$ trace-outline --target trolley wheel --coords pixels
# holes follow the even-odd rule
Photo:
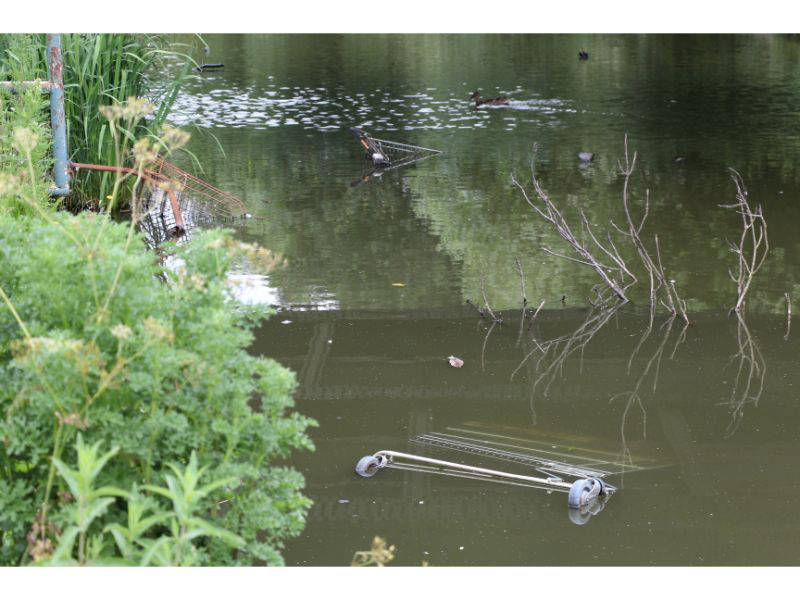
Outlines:
[[[575,481],[571,486],[568,497],[568,506],[574,508],[579,508],[587,505],[592,500],[598,496],[603,492],[604,487],[600,479],[590,478],[592,479],[580,479]]]
[[[573,508],[569,507],[568,510],[568,514],[569,520],[573,523],[577,525],[584,525],[592,518],[592,514],[587,511],[583,511],[578,508]]]
[[[355,469],[356,473],[363,477],[370,477],[376,474],[383,464],[378,458],[372,455],[368,455],[361,458],[357,463]]]

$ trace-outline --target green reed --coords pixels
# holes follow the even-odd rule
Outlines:
[[[187,45],[171,43],[163,36],[139,34],[114,33],[110,34],[62,34],[62,52],[69,155],[72,162],[113,165],[118,162],[108,121],[98,112],[98,107],[126,101],[130,97],[145,97],[158,108],[148,120],[138,122],[134,130],[121,132],[129,139],[152,137],[163,125],[194,62],[188,55],[180,51]],[[72,204],[82,208],[97,208],[114,186],[114,173],[82,170],[75,176]],[[172,73],[170,83],[158,88],[154,87],[153,75],[166,79],[164,73]],[[127,205],[127,199],[122,195],[122,206]]]

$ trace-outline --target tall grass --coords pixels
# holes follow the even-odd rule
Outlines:
[[[181,52],[186,46],[168,42],[162,35],[112,33],[114,34],[62,34],[62,51],[65,88],[65,109],[68,131],[68,148],[73,162],[112,165],[127,161],[127,157],[117,157],[108,121],[99,114],[98,107],[126,101],[130,97],[145,97],[158,108],[152,117],[139,123],[134,131],[121,131],[129,140],[157,136],[174,102],[194,63],[188,54]],[[99,208],[113,187],[114,177],[112,173],[83,170],[78,173],[73,183],[74,191],[72,203],[76,208]],[[170,72],[172,80],[166,85],[155,88],[153,76],[163,77]],[[123,193],[122,204],[127,204]]]
[[[14,181],[20,178],[27,179],[26,191],[33,191],[35,198],[46,198],[46,190],[53,183],[45,176],[30,178],[30,168],[41,174],[50,173],[52,162],[48,104],[47,97],[33,86],[14,94],[0,88],[0,195],[4,195],[7,190],[15,187]],[[40,76],[39,66],[45,47],[33,36],[22,34],[2,34],[0,38],[0,80],[17,81],[32,80]],[[0,201],[0,215],[8,213],[17,215],[31,211],[27,203],[18,200],[11,202]],[[14,133],[24,127],[32,134],[24,140]],[[18,151],[21,145],[30,146],[29,156]]]

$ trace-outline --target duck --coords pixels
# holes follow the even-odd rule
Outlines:
[[[582,49],[579,52],[579,60],[583,61],[588,60],[589,56],[588,52]]]
[[[504,96],[498,96],[500,97],[482,99],[479,92],[476,91],[470,96],[470,100],[475,100],[475,107],[478,108],[481,106],[486,105],[493,106],[508,105],[510,101],[508,97]]]

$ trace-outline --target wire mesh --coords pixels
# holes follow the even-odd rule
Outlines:
[[[430,148],[386,140],[373,137],[363,130],[356,128],[350,130],[358,140],[366,155],[367,159],[372,161],[375,166],[382,169],[395,168],[425,159],[442,153],[442,151]]]
[[[158,159],[151,170],[164,180],[179,184],[179,192],[177,192],[179,199],[191,198],[193,204],[204,204],[203,212],[221,219],[234,219],[243,217],[246,212],[244,203],[236,197],[213,186],[199,178],[162,159]]]
[[[238,198],[215,187],[169,162],[159,159],[148,172],[146,187],[141,199],[139,227],[150,244],[155,247],[164,242],[173,239],[184,241],[191,239],[193,230],[198,227],[205,228],[233,223],[249,216],[243,202]]]
[[[460,429],[451,429],[452,433],[431,432],[414,437],[410,442],[525,465],[548,475],[555,473],[579,477],[605,477],[610,475],[639,470],[645,467],[615,461],[603,453],[590,450],[559,447],[551,444],[537,444],[532,440],[524,440]]]

